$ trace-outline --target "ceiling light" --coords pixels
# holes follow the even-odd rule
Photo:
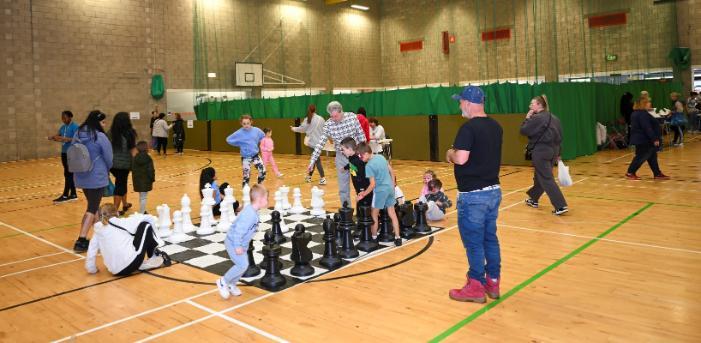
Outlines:
[[[370,7],[361,5],[354,4],[350,6],[352,8],[364,11],[368,11]]]

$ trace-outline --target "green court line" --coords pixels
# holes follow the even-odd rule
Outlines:
[[[429,342],[440,342],[460,329],[510,297],[565,262],[566,262],[586,249],[600,239],[605,237],[630,220],[649,208],[655,204],[648,202],[647,204],[597,236],[552,264],[548,266],[527,280],[513,288],[496,300],[489,303],[480,309],[430,340]]]

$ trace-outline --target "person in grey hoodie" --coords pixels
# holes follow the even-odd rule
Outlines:
[[[526,201],[527,206],[538,208],[538,201],[543,192],[547,194],[554,208],[553,214],[560,215],[568,212],[568,206],[563,194],[555,182],[552,169],[560,158],[560,147],[562,140],[562,127],[559,119],[548,111],[547,99],[543,96],[536,96],[532,100],[526,117],[520,128],[520,133],[528,137],[528,147],[532,152],[532,164],[534,168],[534,184],[527,192],[529,197]]]
[[[109,184],[108,174],[113,162],[113,153],[112,146],[104,131],[106,115],[97,109],[89,113],[87,118],[83,124],[81,124],[76,135],[78,141],[87,147],[92,163],[92,167],[89,171],[83,172],[77,172],[73,174],[76,187],[82,189],[88,202],[86,211],[82,219],[79,237],[75,243],[74,247],[74,251],[79,252],[83,252],[87,251],[89,244],[87,237],[90,229],[97,220],[98,216],[97,214],[103,194],[104,188]]]
[[[309,104],[306,116],[298,127],[290,126],[291,130],[298,133],[305,133],[306,137],[304,143],[313,154],[314,147],[318,144],[320,138],[323,133],[323,128],[325,121],[321,116],[316,113],[316,106],[313,104]],[[325,173],[322,165],[321,158],[318,158],[314,165],[319,172],[320,178],[319,185],[326,185]],[[309,183],[311,182],[314,169],[305,176],[305,182]]]

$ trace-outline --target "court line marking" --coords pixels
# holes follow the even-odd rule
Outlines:
[[[548,266],[526,280],[522,282],[504,294],[498,299],[490,302],[443,332],[433,338],[428,342],[440,342],[470,323],[491,309],[495,307],[532,283],[557,267],[571,259],[598,241],[614,231],[627,222],[654,205],[653,203],[648,203],[617,223],[597,236],[598,239],[592,239],[577,248]]]
[[[15,261],[0,264],[0,267],[3,267],[9,265],[25,262],[29,261],[46,257],[62,254],[66,253],[62,251],[62,252],[53,253],[49,254],[42,255]]]
[[[547,230],[530,228],[506,224],[498,224],[499,227],[504,227],[521,230],[544,233],[580,238],[587,239],[591,239],[598,240],[606,242],[643,247],[653,248],[681,252],[697,254],[701,254],[701,251],[681,248],[677,248],[665,246],[643,243],[620,240],[610,239],[604,238],[600,238],[593,236],[581,235],[572,233],[564,232],[551,231]]]
[[[603,164],[611,163],[612,162],[623,158],[634,154],[634,152],[633,152],[622,155],[616,158],[615,158],[601,162]]]
[[[0,275],[0,279],[29,272],[42,269],[74,262],[83,260],[85,258],[76,258],[76,259],[60,262],[47,265],[28,269],[11,273],[2,275]]]
[[[85,257],[70,250],[64,247],[32,234],[28,232],[6,223],[0,221],[0,225],[2,225],[16,231],[40,241],[47,244],[59,249],[65,252],[79,257],[82,259],[86,258]]]
[[[247,329],[274,341],[282,343],[288,343],[288,341],[276,336],[256,327],[236,319],[223,314],[219,314],[214,310],[200,304],[196,303],[192,301],[187,301],[187,303],[200,309],[232,323]]]

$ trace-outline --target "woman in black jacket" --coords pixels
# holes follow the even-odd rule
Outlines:
[[[126,213],[133,204],[127,202],[127,187],[128,177],[131,170],[133,157],[136,152],[136,132],[133,128],[128,112],[120,112],[115,115],[108,135],[112,143],[113,155],[113,163],[110,171],[115,178],[114,201],[114,207],[118,210],[121,204],[122,208],[120,215]]]
[[[669,177],[661,172],[658,164],[657,151],[660,144],[661,134],[661,130],[660,125],[657,120],[647,112],[653,106],[648,98],[641,98],[635,102],[634,111],[631,116],[631,133],[630,144],[635,145],[635,156],[631,162],[625,175],[628,180],[640,180],[641,178],[636,175],[637,170],[641,167],[646,160],[653,172],[654,179],[669,179]]]
[[[183,151],[185,136],[185,131],[184,122],[181,117],[180,113],[175,113],[176,120],[173,125],[173,134],[174,146],[176,150],[176,154],[183,155]]]

